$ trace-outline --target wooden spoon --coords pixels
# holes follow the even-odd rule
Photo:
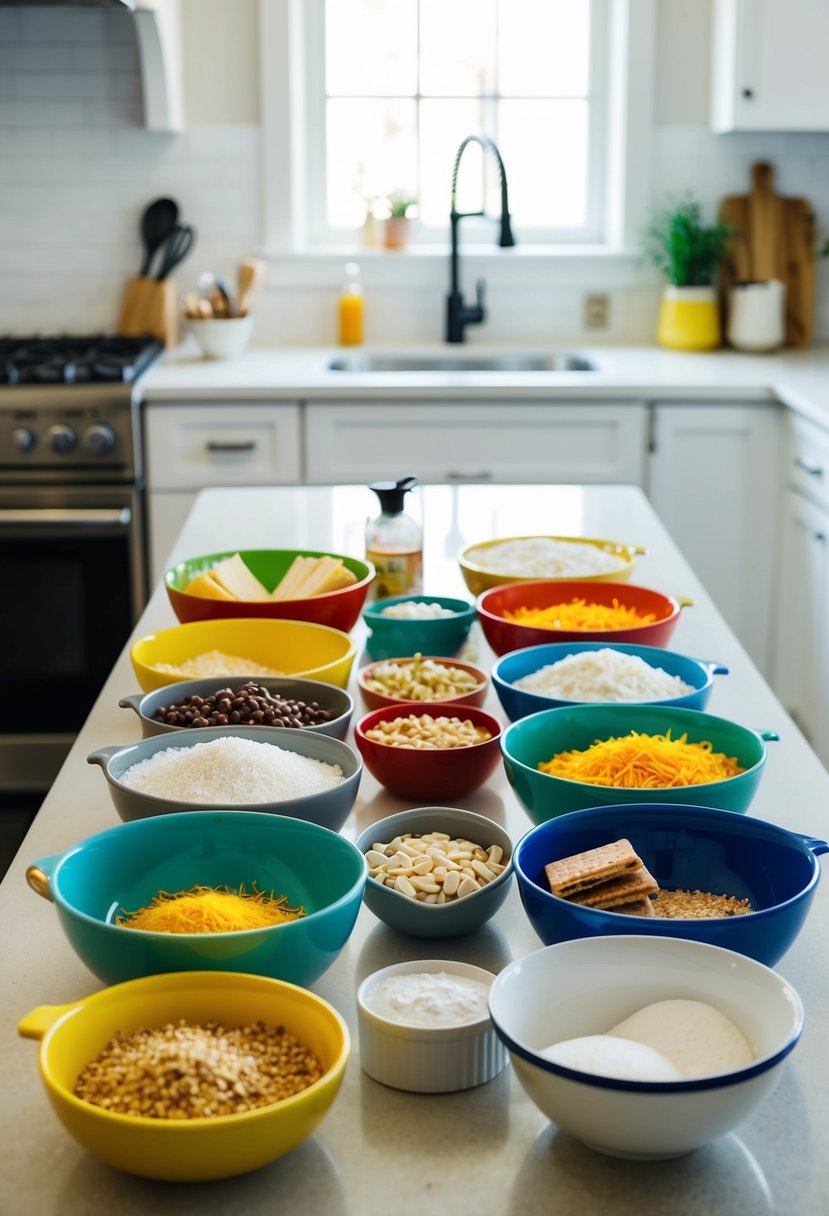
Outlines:
[[[240,265],[238,276],[238,311],[240,316],[247,316],[254,293],[264,282],[266,268],[263,260],[258,258],[245,259]]]

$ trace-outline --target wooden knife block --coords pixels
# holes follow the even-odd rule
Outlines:
[[[176,287],[173,278],[166,278],[160,281],[148,276],[137,276],[128,280],[125,287],[117,330],[119,334],[126,336],[152,335],[168,347],[178,342],[178,311]]]

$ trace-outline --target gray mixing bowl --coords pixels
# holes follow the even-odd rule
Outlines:
[[[354,710],[354,700],[346,690],[320,681],[294,677],[273,677],[213,676],[168,685],[148,693],[137,693],[121,699],[118,706],[132,709],[140,718],[143,738],[165,733],[179,733],[188,728],[156,721],[155,714],[158,709],[172,706],[193,695],[207,696],[227,687],[236,688],[251,679],[272,693],[286,699],[301,700],[307,703],[315,702],[322,708],[333,712],[335,716],[328,721],[317,725],[302,726],[303,731],[344,739]],[[192,728],[205,730],[210,728]]]
[[[346,743],[305,729],[237,726],[182,729],[172,737],[167,733],[144,739],[129,745],[102,747],[87,756],[88,763],[100,765],[104,773],[117,814],[125,821],[188,810],[225,809],[274,813],[306,820],[337,831],[343,826],[355,801],[362,773],[362,761],[358,753]],[[252,740],[341,767],[345,778],[339,785],[321,792],[276,802],[246,803],[229,806],[167,799],[146,794],[124,784],[120,778],[130,767],[168,748],[187,748],[222,737],[234,737]]]

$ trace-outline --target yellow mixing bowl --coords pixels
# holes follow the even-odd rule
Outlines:
[[[246,658],[286,675],[319,680],[343,688],[347,685],[357,648],[347,634],[327,626],[301,621],[254,618],[224,618],[214,620],[192,621],[147,635],[134,643],[131,649],[131,660],[141,688],[147,692],[193,677],[185,674],[178,676],[159,670],[158,663],[178,665],[187,660],[212,651]]]
[[[232,1176],[259,1168],[287,1153],[315,1129],[338,1093],[350,1051],[350,1036],[345,1022],[333,1007],[311,992],[282,981],[238,973],[197,971],[167,974],[121,983],[70,1005],[37,1007],[17,1025],[22,1037],[40,1039],[39,1070],[51,1104],[69,1134],[88,1151],[116,1168],[151,1178],[174,1181],[201,1181]],[[285,1100],[237,1115],[179,1120],[155,1119],[114,1114],[74,1096],[72,1091],[79,1073],[120,1031],[128,1034],[142,1027],[158,1027],[182,1019],[193,1025],[215,1020],[229,1027],[248,1025],[258,1020],[283,1027],[317,1056],[325,1073],[305,1090]]]
[[[562,573],[560,578],[596,581],[624,582],[629,580],[633,571],[636,556],[648,552],[644,547],[598,538],[538,534],[540,535],[497,538],[465,546],[458,554],[458,560],[464,580],[471,593],[477,596],[493,587],[516,582],[542,579],[547,580],[556,576],[548,575],[534,576],[517,568],[510,572],[496,571],[487,567],[485,553],[495,546],[510,542],[528,540],[545,540],[591,546],[618,559],[620,564],[617,568],[603,573]],[[475,560],[470,560],[474,552]]]

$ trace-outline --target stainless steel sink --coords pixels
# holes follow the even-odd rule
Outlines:
[[[528,372],[587,372],[596,370],[595,364],[581,356],[561,353],[500,355],[440,353],[425,355],[381,355],[360,352],[336,357],[329,362],[328,370],[357,374],[439,372],[488,372],[505,373]]]

